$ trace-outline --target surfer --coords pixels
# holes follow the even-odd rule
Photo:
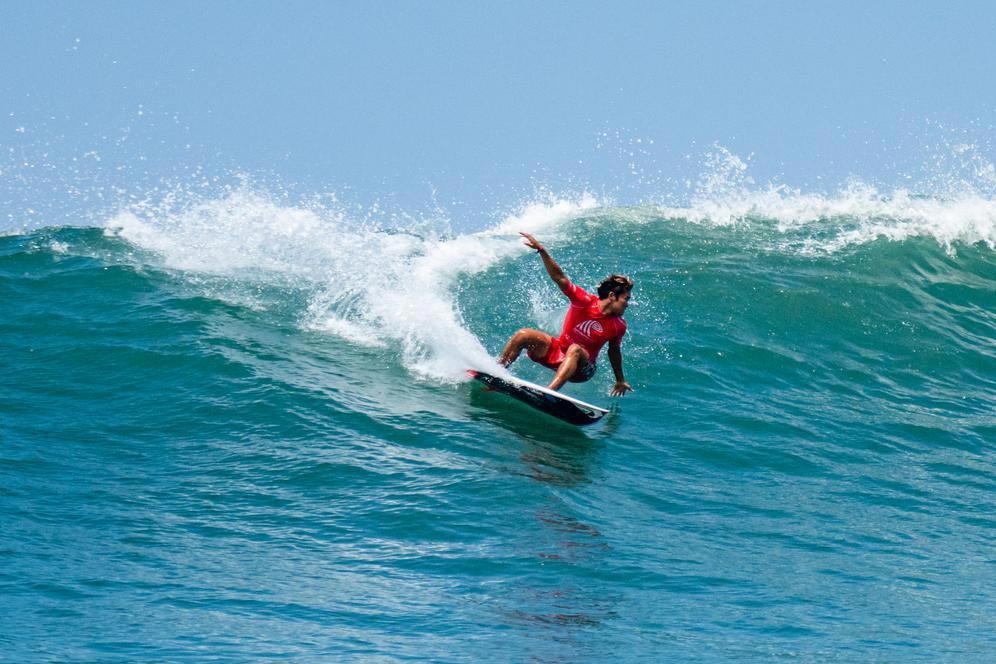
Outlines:
[[[571,303],[565,318],[561,335],[554,337],[542,331],[528,328],[519,329],[507,343],[498,360],[501,365],[508,367],[516,360],[524,348],[531,360],[556,371],[547,388],[557,390],[567,382],[585,382],[595,374],[597,356],[603,345],[608,344],[608,357],[615,376],[615,384],[611,391],[612,396],[620,396],[633,389],[625,379],[622,366],[621,341],[626,331],[626,323],[622,316],[628,305],[633,282],[629,277],[612,274],[599,285],[596,295],[590,294],[570,281],[542,244],[531,234],[519,232],[525,239],[525,244],[538,252],[550,277],[558,286]]]

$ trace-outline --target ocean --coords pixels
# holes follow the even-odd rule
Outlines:
[[[996,201],[981,195],[923,196],[854,184],[833,195],[780,189],[625,206],[592,195],[542,196],[461,232],[429,219],[380,221],[315,201],[291,202],[245,183],[215,195],[135,203],[74,225],[9,226],[0,245],[0,661],[728,662],[733,661],[991,662],[996,641]],[[609,272],[627,273],[636,281],[623,350],[625,373],[636,392],[612,399],[612,373],[603,353],[595,379],[564,391],[613,411],[588,429],[562,424],[467,379],[466,368],[487,366],[518,327],[558,330],[567,304],[517,232],[534,232],[575,282],[591,289]],[[550,373],[523,358],[512,369],[526,380],[546,382]]]

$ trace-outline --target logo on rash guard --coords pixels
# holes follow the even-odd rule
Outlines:
[[[582,322],[575,326],[574,331],[580,336],[587,340],[591,340],[594,335],[601,334],[603,330],[601,323],[595,320],[588,320]]]

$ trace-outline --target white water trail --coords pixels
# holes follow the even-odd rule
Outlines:
[[[135,206],[116,215],[107,224],[108,231],[160,256],[168,267],[176,270],[309,289],[309,305],[301,317],[302,325],[358,345],[399,349],[401,362],[413,375],[440,382],[462,381],[466,368],[493,366],[494,359],[465,324],[454,298],[457,281],[463,275],[478,273],[527,250],[517,231],[545,233],[547,239],[555,238],[559,224],[598,204],[590,195],[574,201],[552,199],[529,204],[492,227],[478,233],[453,236],[415,233],[353,222],[345,211],[285,206],[243,187],[220,199],[205,200],[177,210],[172,205]]]

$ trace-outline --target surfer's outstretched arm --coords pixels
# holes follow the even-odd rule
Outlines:
[[[633,389],[625,379],[623,372],[621,347],[618,341],[610,341],[607,352],[615,377],[616,382],[610,393],[613,396],[622,396],[628,391],[633,391]]]
[[[525,244],[538,252],[550,277],[567,296],[571,287],[571,282],[557,263],[552,258],[545,248],[533,235],[523,232],[519,232],[525,239]]]

